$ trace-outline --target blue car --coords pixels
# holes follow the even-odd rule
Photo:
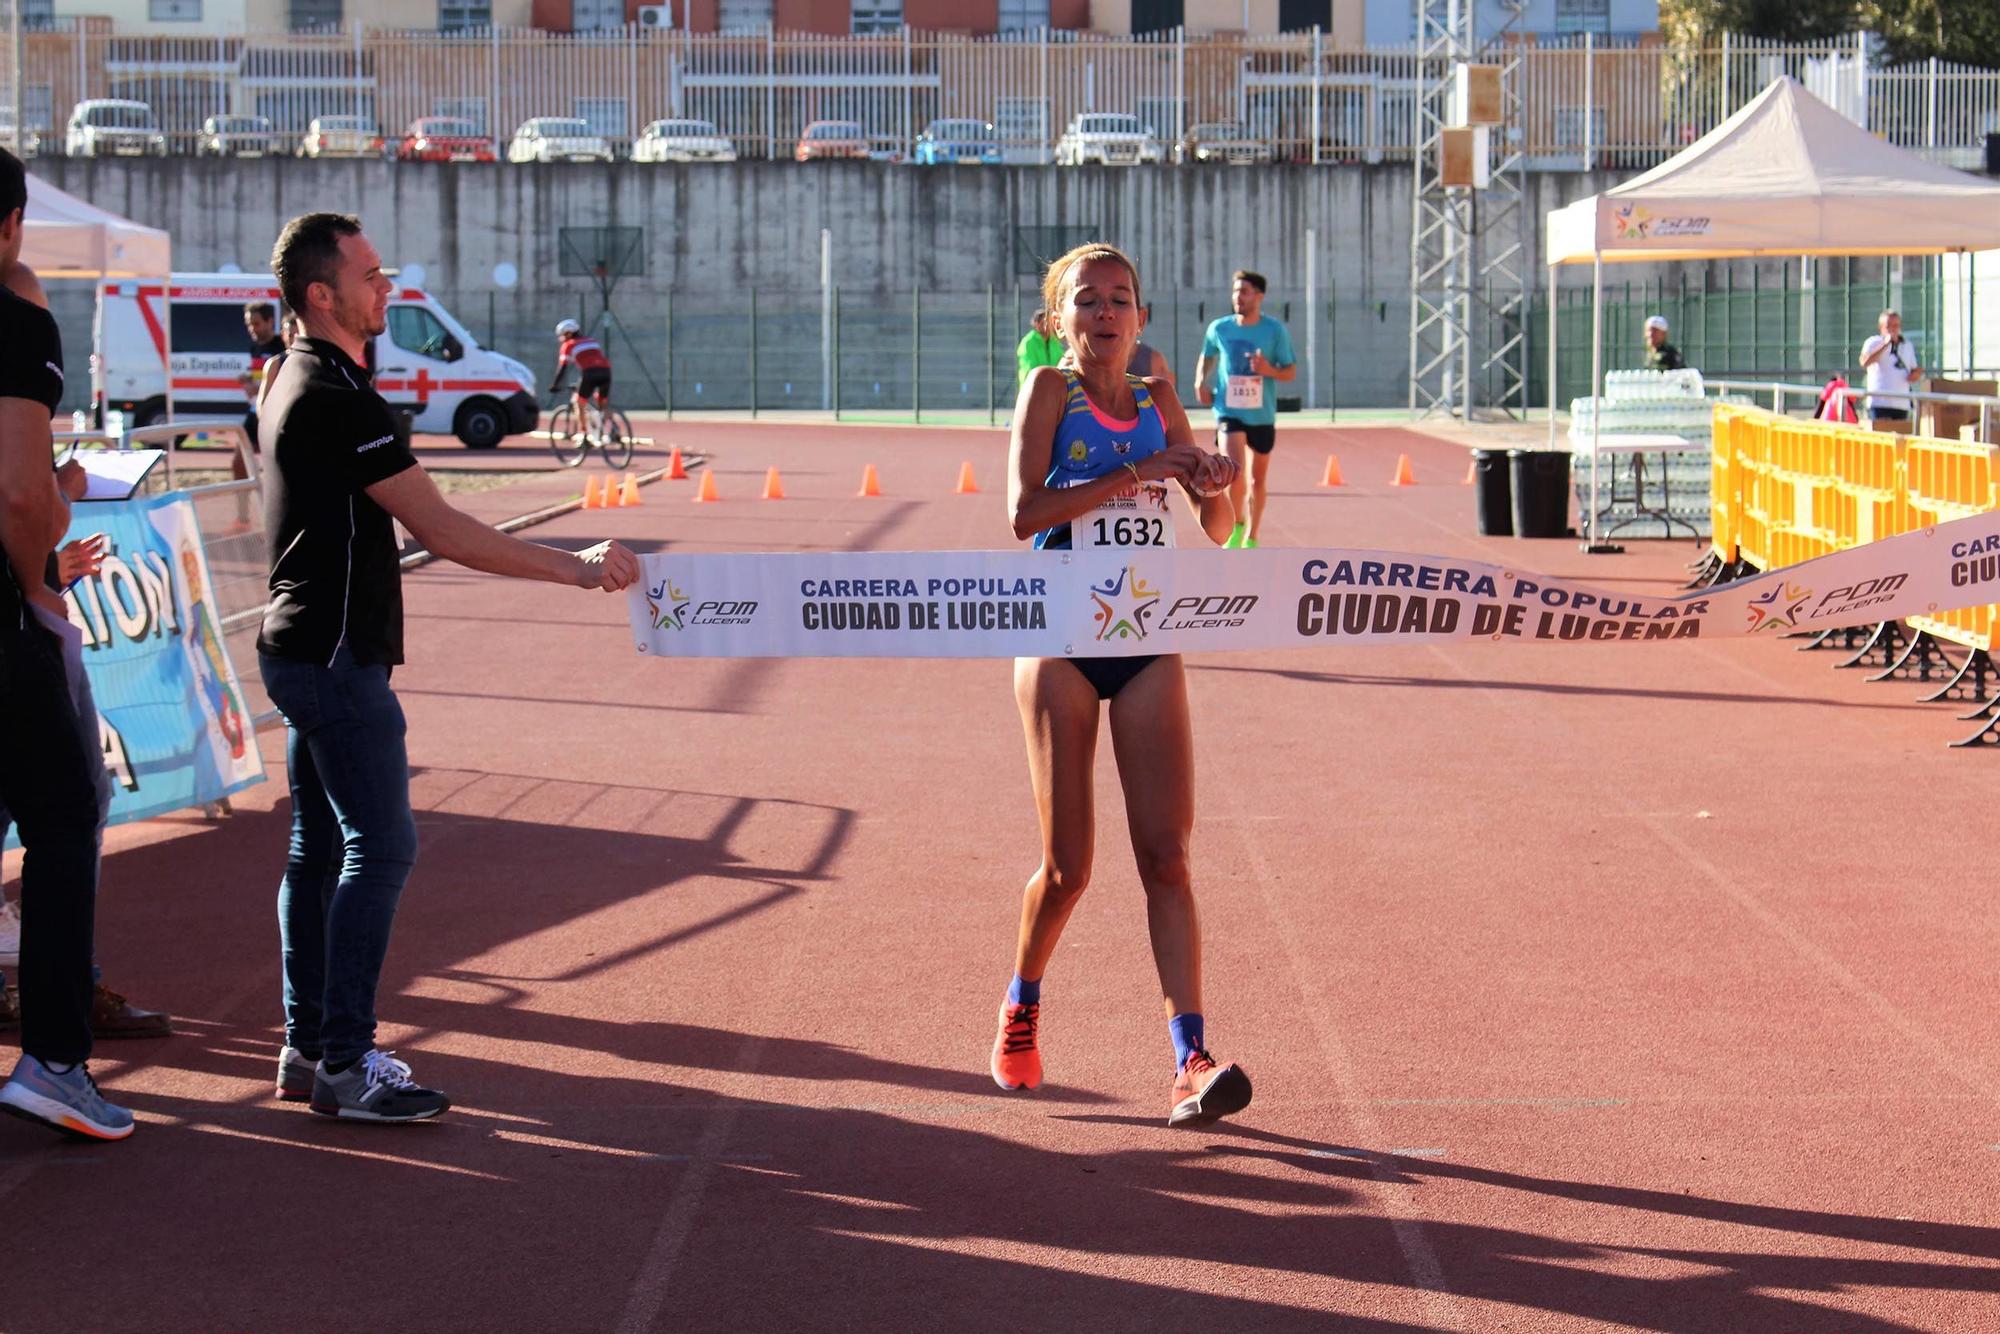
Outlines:
[[[930,123],[916,140],[914,160],[919,165],[963,163],[999,163],[1001,159],[1000,147],[994,127],[991,123],[970,119],[939,119]]]

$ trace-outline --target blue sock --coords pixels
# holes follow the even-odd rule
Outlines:
[[[1176,1054],[1176,1072],[1180,1070],[1193,1052],[1204,1047],[1203,1016],[1198,1013],[1188,1013],[1173,1016],[1169,1022],[1170,1031]]]
[[[1013,977],[1007,992],[1008,1003],[1015,1005],[1032,1005],[1039,1004],[1041,980],[1028,981],[1017,974]]]

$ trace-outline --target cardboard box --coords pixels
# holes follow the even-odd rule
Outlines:
[[[1972,404],[1942,403],[1918,401],[1919,433],[1928,437],[1949,440],[1966,439],[1962,431],[1972,427],[1976,440],[1980,418],[1980,407]],[[2000,383],[1992,380],[1952,380],[1935,378],[1922,382],[1920,388],[1927,392],[1980,396],[1994,399],[2000,392]],[[1987,435],[1980,443],[2000,443],[1994,437],[2000,434],[2000,398],[1986,409]]]

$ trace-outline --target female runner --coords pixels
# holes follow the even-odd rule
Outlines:
[[[1110,727],[1138,869],[1147,898],[1149,932],[1176,1058],[1168,1125],[1200,1126],[1245,1108],[1251,1099],[1251,1081],[1237,1065],[1215,1061],[1203,1043],[1199,924],[1187,861],[1193,814],[1191,730],[1182,658],[1172,654],[1141,657],[1018,659],[1014,679],[1043,838],[1042,861],[1026,888],[1011,982],[1001,1008],[990,1070],[1003,1089],[1036,1088],[1043,1074],[1038,1040],[1040,985],[1065,923],[1089,880],[1094,847],[1093,766],[1101,701],[1110,701]],[[1041,549],[1170,544],[1173,519],[1168,483],[1179,483],[1209,542],[1226,541],[1235,519],[1227,493],[1237,465],[1198,446],[1170,382],[1126,374],[1141,324],[1140,281],[1131,259],[1112,246],[1095,244],[1074,249],[1050,265],[1044,284],[1045,305],[1073,361],[1033,370],[1023,384],[1014,418],[1009,495],[1014,534]]]

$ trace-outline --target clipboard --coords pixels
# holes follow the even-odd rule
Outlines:
[[[164,449],[132,449],[128,450],[74,450],[70,456],[85,469],[88,486],[81,502],[120,501],[129,499],[151,471],[165,456]]]

